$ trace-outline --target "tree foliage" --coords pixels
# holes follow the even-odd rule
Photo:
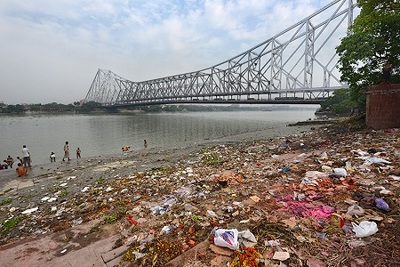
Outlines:
[[[324,112],[328,112],[339,115],[345,115],[345,116],[349,115],[353,112],[353,108],[355,104],[351,99],[349,95],[350,94],[349,90],[345,89],[339,89],[341,90],[336,90],[333,94],[333,96],[331,96],[321,104],[321,109],[320,107],[319,111]]]
[[[360,110],[365,110],[366,92],[367,87],[382,82],[382,69],[384,64],[389,60],[393,65],[392,74],[392,83],[400,83],[399,71],[400,55],[400,4],[399,0],[358,0],[357,3],[361,10],[354,23],[349,29],[348,36],[342,39],[340,44],[336,49],[339,56],[339,68],[342,74],[341,80],[348,83],[351,90],[350,95],[351,99],[355,102]]]

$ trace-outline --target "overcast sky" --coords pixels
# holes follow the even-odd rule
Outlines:
[[[28,103],[45,103],[55,102],[67,104],[84,99],[98,68],[107,69],[131,81],[140,81],[198,70],[217,64],[251,48],[268,39],[328,4],[332,0],[137,0],[0,0],[0,100],[7,104]]]

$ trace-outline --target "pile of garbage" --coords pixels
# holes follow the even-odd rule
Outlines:
[[[209,146],[170,165],[124,176],[118,174],[118,168],[89,184],[78,183],[79,176],[71,176],[58,180],[39,202],[26,207],[13,205],[6,193],[0,197],[1,237],[3,243],[10,242],[13,238],[30,235],[38,235],[52,231],[58,231],[94,220],[99,220],[99,226],[117,223],[122,240],[116,246],[124,245],[130,247],[121,258],[120,266],[168,266],[169,262],[187,252],[195,250],[195,255],[189,263],[185,260],[179,266],[310,266],[400,266],[400,243],[398,239],[400,228],[398,188],[400,184],[400,129],[377,131],[367,129],[350,131],[333,127],[319,129],[299,135],[266,140]],[[77,192],[66,194],[66,188],[77,187]],[[197,248],[204,242],[208,243],[203,250]]]

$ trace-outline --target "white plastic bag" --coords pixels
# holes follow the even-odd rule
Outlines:
[[[247,229],[247,230],[242,231],[238,233],[239,241],[239,243],[241,243],[246,247],[254,247],[257,243],[257,241],[253,233],[249,232],[251,231]]]
[[[346,214],[351,216],[355,215],[356,216],[362,216],[364,213],[365,212],[363,208],[357,204],[352,204],[354,205],[349,206]]]
[[[375,222],[369,221],[362,221],[357,225],[356,223],[352,222],[353,229],[354,233],[355,231],[356,237],[365,237],[370,236],[374,234],[378,231],[377,225]]]
[[[217,229],[215,232],[214,240],[214,244],[221,247],[226,247],[233,250],[237,250],[239,248],[238,235],[238,230],[236,229]]]
[[[337,176],[342,177],[346,177],[348,174],[346,170],[347,169],[341,168],[334,168],[333,171]]]

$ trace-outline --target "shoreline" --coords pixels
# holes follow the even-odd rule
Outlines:
[[[260,140],[271,139],[304,133],[311,130],[313,127],[306,125],[294,125],[297,127],[291,127],[287,126],[283,128],[263,130],[218,138],[210,140],[203,140],[199,142],[181,142],[181,144],[162,147],[150,147],[146,149],[143,148],[139,150],[131,150],[127,152],[122,152],[118,154],[106,154],[93,157],[84,157],[80,159],[73,159],[69,162],[60,160],[54,163],[32,164],[32,169],[28,170],[28,175],[23,177],[18,177],[15,172],[16,164],[15,162],[12,169],[0,170],[0,193],[10,189],[9,183],[13,180],[17,180],[21,178],[23,180],[30,179],[34,180],[32,186],[41,177],[63,175],[59,172],[74,172],[78,170],[89,168],[99,164],[105,164],[122,160],[127,160],[131,158],[139,157],[145,155],[149,157],[148,162],[155,161],[157,160],[151,159],[151,154],[155,157],[160,154],[168,155],[169,151],[182,150],[182,154],[188,151],[200,150],[202,147],[210,145],[236,143],[241,142],[248,142]],[[146,168],[138,168],[138,171],[144,171]],[[29,183],[23,186],[29,186]]]
[[[58,161],[64,155],[63,146],[66,140],[70,141],[71,151],[71,158],[75,158],[75,148],[80,147],[82,151],[82,156],[90,157],[121,152],[121,147],[127,145],[137,151],[143,147],[143,139],[147,140],[150,147],[157,147],[161,149],[170,146],[178,146],[186,140],[190,140],[194,143],[202,143],[208,141],[223,139],[239,133],[264,129],[274,131],[276,127],[286,128],[289,123],[308,118],[309,111],[301,113],[298,119],[269,120],[270,115],[264,116],[262,112],[257,113],[254,119],[247,120],[247,113],[240,113],[237,123],[229,118],[234,115],[229,112],[223,113],[219,112],[212,115],[212,121],[207,122],[207,113],[189,113],[183,117],[183,121],[173,114],[155,114],[141,115],[137,117],[113,115],[98,117],[94,122],[88,123],[92,120],[92,116],[81,116],[57,115],[47,118],[47,116],[41,117],[27,116],[20,120],[4,120],[2,125],[6,127],[1,153],[4,160],[10,154],[14,159],[21,154],[20,147],[25,143],[33,156],[33,165],[45,164],[50,162],[49,158],[50,152],[55,152]],[[89,131],[93,125],[100,126],[108,121],[119,122],[114,130],[106,131],[101,134]],[[63,125],[64,117],[70,123],[78,123],[75,130],[65,129]],[[161,120],[165,124],[178,124],[170,129],[159,129],[156,122]],[[17,122],[21,122],[21,135],[17,135],[10,143],[5,137],[14,135],[19,126]],[[23,134],[27,132],[27,127],[32,127],[32,138]],[[138,128],[132,128],[136,122],[140,124]],[[41,133],[42,126],[49,129]],[[204,128],[208,123],[212,124],[210,128]],[[181,130],[182,126],[190,127],[186,130]],[[241,126],[242,121],[246,122],[245,126]],[[223,123],[215,123],[214,119]],[[167,120],[162,116],[168,115]],[[288,114],[294,114],[291,110]],[[285,131],[292,131],[290,128]]]

